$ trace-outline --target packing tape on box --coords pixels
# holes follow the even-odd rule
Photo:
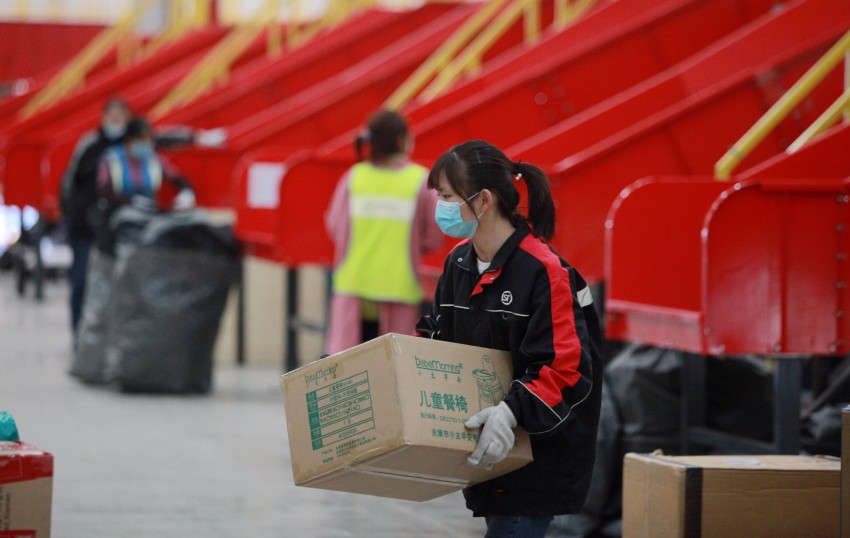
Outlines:
[[[702,514],[703,468],[681,462],[677,464],[684,468],[685,476],[684,485],[685,489],[684,500],[684,535],[690,537],[700,537],[702,532]],[[644,511],[654,509],[650,502],[650,489],[644,488]],[[659,451],[646,455],[647,458],[664,464],[670,462],[656,456],[664,454]],[[645,520],[649,521],[653,515],[649,513],[645,513]],[[645,474],[643,483],[648,483],[649,479]],[[645,467],[644,472],[648,473],[649,469]]]

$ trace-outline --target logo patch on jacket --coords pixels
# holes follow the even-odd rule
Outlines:
[[[512,293],[509,291],[504,291],[501,296],[501,301],[503,305],[510,305],[512,302]]]

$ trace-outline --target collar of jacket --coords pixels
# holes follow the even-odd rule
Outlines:
[[[527,224],[521,223],[513,233],[498,250],[487,270],[481,275],[471,295],[475,295],[483,291],[483,285],[492,283],[501,273],[502,267],[510,256],[526,236],[531,232]],[[475,275],[479,273],[476,265],[477,257],[471,240],[466,240],[452,253],[452,263],[462,269]]]

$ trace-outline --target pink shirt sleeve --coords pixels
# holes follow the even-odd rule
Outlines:
[[[413,237],[420,237],[419,253],[426,253],[435,250],[441,246],[443,239],[443,235],[434,218],[437,200],[437,196],[436,191],[429,189],[427,185],[427,181],[423,181],[417,200],[417,207],[413,225]]]
[[[334,245],[334,267],[337,267],[344,257],[348,245],[350,226],[349,195],[349,187],[351,171],[349,169],[341,178],[337,185],[327,210],[324,217],[326,230],[330,239]]]

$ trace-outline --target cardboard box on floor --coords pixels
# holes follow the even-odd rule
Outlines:
[[[841,467],[842,482],[841,489],[841,538],[850,538],[850,406],[843,409],[842,416]]]
[[[49,538],[51,522],[53,460],[52,455],[25,443],[10,441],[0,441],[0,536],[9,536],[15,538]]]
[[[467,430],[462,423],[481,409],[499,402],[512,381],[511,359],[507,352],[393,334],[389,334],[300,368],[283,376],[282,380],[293,473],[296,485],[419,501],[435,498],[520,468],[532,460],[529,435],[518,427],[515,431],[517,441],[508,458],[489,471],[473,468],[465,461],[477,443],[479,431]]]
[[[716,537],[747,536],[794,537],[805,536],[809,538],[837,536],[839,531],[839,504],[840,460],[828,457],[791,456],[660,456],[629,453],[624,461],[623,506],[623,538],[646,537]]]

